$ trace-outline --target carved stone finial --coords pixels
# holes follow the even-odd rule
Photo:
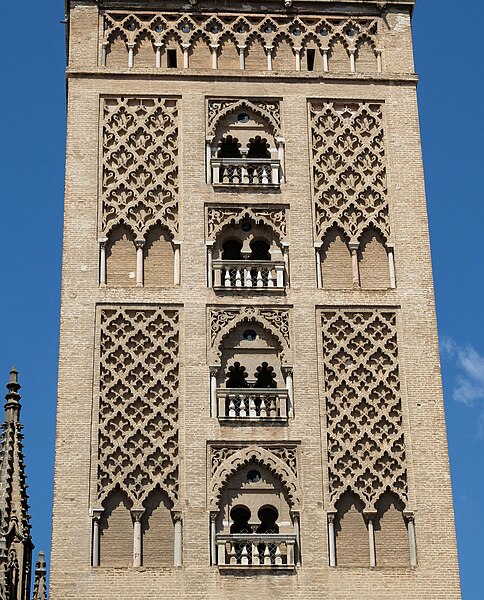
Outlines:
[[[10,379],[6,386],[8,390],[8,392],[5,397],[6,401],[5,408],[5,421],[10,422],[18,420],[19,413],[21,408],[20,401],[20,395],[18,392],[21,386],[18,382],[18,371],[13,367],[10,372]]]
[[[45,556],[44,552],[40,551],[38,556],[38,560],[36,564],[35,575],[34,588],[32,600],[47,600],[46,570]]]

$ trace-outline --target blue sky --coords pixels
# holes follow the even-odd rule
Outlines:
[[[484,120],[484,50],[481,27],[484,20],[483,0],[419,0],[414,19],[416,66],[421,79],[419,97],[439,328],[442,350],[442,365],[463,592],[464,600],[483,600],[484,517],[481,508],[484,485],[484,282],[483,241],[484,206],[482,191]],[[0,263],[3,281],[0,297],[0,386],[7,381],[9,368],[14,365],[19,369],[23,398],[23,416],[34,543],[49,555],[54,442],[61,257],[65,127],[64,41],[63,2],[6,3],[4,7],[2,90],[0,96],[2,144],[1,155],[1,210]]]

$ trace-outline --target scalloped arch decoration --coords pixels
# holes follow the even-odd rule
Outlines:
[[[208,104],[208,118],[207,139],[211,141],[215,136],[218,125],[223,118],[230,114],[242,109],[247,109],[252,111],[268,123],[273,133],[274,137],[282,137],[280,114],[280,106],[278,101],[266,101],[242,99],[240,100],[217,100],[211,99]]]
[[[223,490],[229,479],[242,468],[247,465],[254,462],[268,469],[271,473],[279,478],[284,489],[287,495],[287,498],[293,510],[299,510],[301,502],[301,494],[297,477],[293,470],[280,458],[267,449],[254,445],[249,446],[238,450],[232,454],[221,463],[212,474],[209,491],[210,495],[209,500],[210,510],[214,511],[218,510],[219,505]]]
[[[237,225],[248,219],[258,226],[263,225],[269,227],[278,236],[279,240],[285,240],[287,232],[286,213],[285,208],[268,208],[246,207],[229,206],[221,208],[208,208],[207,215],[207,238],[215,241],[217,237],[225,227],[232,225]]]

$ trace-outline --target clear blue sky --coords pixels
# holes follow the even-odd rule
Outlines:
[[[484,119],[484,47],[481,27],[484,20],[483,0],[418,0],[414,21],[416,67],[421,78],[419,96],[439,327],[442,342],[442,363],[463,592],[464,600],[483,600],[484,519],[482,500],[484,493],[484,278],[483,243],[484,204],[482,194]],[[1,119],[2,126],[0,266],[3,274],[0,298],[0,385],[6,382],[11,365],[19,368],[23,399],[23,416],[34,543],[49,555],[53,467],[61,256],[65,127],[64,41],[63,2],[6,2],[3,9]]]

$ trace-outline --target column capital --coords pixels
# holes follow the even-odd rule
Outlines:
[[[145,240],[143,239],[136,239],[135,241],[135,245],[137,249],[143,248],[145,244]]]
[[[354,242],[348,244],[348,245],[351,251],[357,251],[359,248],[359,244],[357,243],[352,243]]]
[[[92,519],[96,521],[100,519],[104,510],[103,508],[91,508],[89,512]]]
[[[144,508],[132,508],[130,512],[133,517],[135,522],[140,522],[145,510]]]
[[[220,369],[220,365],[210,365],[209,367],[210,375],[213,376],[217,375],[218,374]]]

